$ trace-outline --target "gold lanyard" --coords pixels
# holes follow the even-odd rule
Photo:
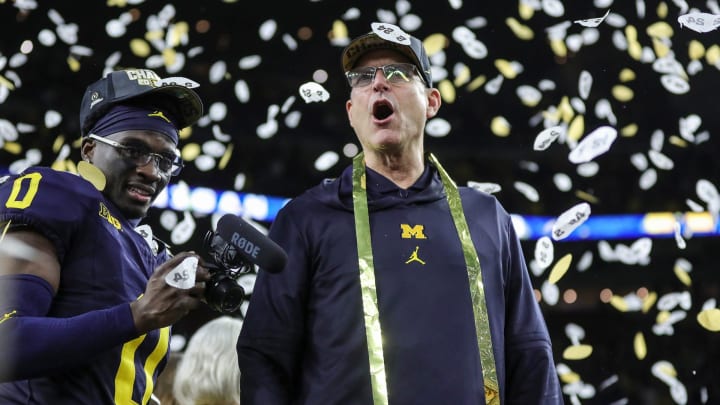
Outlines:
[[[381,329],[378,309],[367,200],[364,154],[360,153],[353,160],[353,199],[359,270],[372,387],[374,405],[388,405],[387,383],[384,360]],[[464,214],[458,189],[454,182],[448,175],[434,156],[430,154],[429,159],[439,172],[445,189],[450,210],[461,242],[468,273],[470,293],[473,305],[474,319],[485,389],[486,403],[492,405],[500,404],[499,388],[490,330],[479,259],[473,244]]]

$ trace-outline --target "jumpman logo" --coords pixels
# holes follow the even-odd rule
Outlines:
[[[166,117],[162,111],[156,110],[155,112],[148,114],[148,117],[157,117],[161,118],[167,122],[170,123],[172,122]]]
[[[419,246],[416,246],[415,250],[413,252],[410,257],[405,263],[406,264],[408,264],[413,261],[417,261],[423,265],[427,264],[424,261],[418,257],[418,254]]]

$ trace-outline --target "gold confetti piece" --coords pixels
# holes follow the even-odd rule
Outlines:
[[[337,41],[339,42],[348,39],[348,30],[346,24],[341,20],[335,20],[333,23],[331,32],[329,33],[331,41]]]
[[[65,162],[65,171],[67,171],[73,173],[78,173],[78,170],[75,164],[72,160],[68,159],[66,159]]]
[[[181,156],[183,160],[187,162],[193,160],[199,156],[201,152],[201,148],[199,144],[195,143],[189,143],[182,148]]]
[[[510,133],[510,129],[511,127],[508,121],[503,117],[501,116],[497,116],[492,119],[490,127],[492,132],[497,136],[502,137],[507,137]]]
[[[677,266],[674,266],[674,273],[675,275],[685,286],[690,287],[692,283],[691,277],[690,277],[689,273],[679,266],[675,265]]]
[[[438,84],[438,88],[441,94],[443,101],[451,104],[455,101],[456,97],[455,87],[453,85],[449,80],[445,79]]]
[[[657,300],[657,293],[655,292],[650,292],[647,296],[643,298],[642,307],[642,311],[643,313],[647,313],[654,305]]]
[[[512,79],[516,78],[518,73],[515,68],[513,64],[509,61],[505,59],[496,59],[494,63],[495,66],[506,79]]]
[[[558,111],[560,112],[562,121],[564,122],[568,122],[575,116],[575,112],[573,109],[569,99],[567,96],[563,96],[559,105],[558,106]]]
[[[657,58],[661,58],[665,57],[669,55],[671,49],[669,45],[664,41],[661,40],[657,38],[652,38],[652,40],[654,51],[657,57]]]
[[[591,345],[583,344],[573,345],[566,348],[563,352],[563,358],[567,360],[581,360],[585,359],[591,355],[593,351],[593,347]]]
[[[660,19],[664,19],[667,17],[668,13],[668,7],[666,2],[662,1],[658,4],[658,5],[656,9],[657,14]]]
[[[622,312],[627,312],[629,308],[629,307],[624,297],[617,295],[613,295],[610,300],[610,303],[613,307]]]
[[[510,17],[505,20],[506,25],[508,26],[515,35],[517,37],[522,40],[530,40],[534,38],[534,33],[531,28],[527,26],[522,24],[514,18]]]
[[[570,384],[575,382],[580,381],[580,375],[575,372],[570,371],[572,372],[568,372],[561,375],[560,376],[561,381],[566,384]]]
[[[167,41],[169,47],[176,47],[182,45],[182,39],[188,35],[189,29],[187,22],[181,21],[177,23],[172,25],[172,29],[168,33],[168,37]]]
[[[662,324],[664,323],[670,318],[671,314],[669,311],[665,310],[659,312],[656,317],[656,323],[658,324]]]
[[[568,139],[575,141],[579,140],[582,136],[585,129],[584,116],[582,115],[577,115],[572,121],[568,127],[567,134]]]
[[[191,136],[192,132],[192,127],[186,127],[179,131],[179,139],[183,140],[187,139]]]
[[[429,36],[422,42],[426,50],[427,55],[431,56],[438,52],[447,47],[449,43],[448,39],[445,35],[438,33]]]
[[[627,82],[635,80],[636,76],[636,75],[634,71],[628,68],[623,68],[619,74],[619,78],[621,82]]]
[[[634,96],[633,90],[626,86],[622,85],[613,86],[611,91],[614,98],[621,102],[628,102],[632,100]]]
[[[644,336],[641,332],[637,332],[635,335],[633,344],[636,357],[640,360],[642,360],[646,357],[647,353],[647,349],[646,342]]]
[[[103,191],[106,185],[106,178],[103,172],[98,168],[92,164],[88,162],[84,161],[80,161],[77,166],[77,170],[81,177],[90,182],[98,191]]]
[[[147,41],[151,42],[157,40],[163,40],[164,34],[163,30],[154,30],[152,31],[147,31],[144,36]]]
[[[551,271],[548,278],[548,282],[552,285],[556,284],[561,278],[565,275],[569,268],[572,260],[572,254],[568,253],[555,263]]]
[[[528,20],[532,18],[534,14],[534,8],[527,2],[520,1],[518,7],[518,13],[523,20]]]
[[[165,67],[169,67],[174,65],[176,62],[177,53],[174,49],[170,48],[167,48],[162,51],[162,55]]]
[[[668,139],[669,143],[675,146],[682,147],[687,147],[688,145],[686,141],[680,137],[676,135],[671,135]]]
[[[567,48],[563,39],[552,39],[551,41],[550,39],[550,44],[551,48],[557,57],[564,58],[567,56]]]
[[[628,42],[629,43],[637,43],[637,29],[632,25],[627,25],[625,29],[625,35]]]
[[[638,125],[634,123],[632,123],[620,129],[620,135],[624,137],[632,137],[636,135],[638,131]]]
[[[705,46],[699,41],[692,39],[688,47],[688,54],[691,60],[699,60],[704,56],[705,52]]]
[[[57,153],[65,143],[63,135],[59,135],[55,140],[52,146],[52,151],[55,153]]]
[[[66,165],[64,160],[57,160],[53,162],[50,167],[54,170],[59,171],[66,171]]]
[[[73,56],[69,56],[66,60],[70,70],[73,72],[78,72],[80,69],[80,64],[78,60],[74,57]]]
[[[108,7],[118,7],[122,8],[127,6],[127,1],[129,0],[107,0],[107,3],[106,3]]]
[[[650,25],[646,28],[646,32],[650,37],[663,38],[669,38],[673,36],[673,29],[668,23],[663,21],[659,21]]]
[[[15,87],[13,83],[7,79],[2,75],[0,75],[0,86],[2,86],[7,88],[10,90],[15,90]]]
[[[715,308],[711,308],[702,311],[698,313],[697,318],[698,323],[703,327],[708,330],[714,332],[720,332],[720,309]]]
[[[485,75],[481,75],[471,81],[466,87],[468,91],[473,91],[481,87],[485,84],[486,80],[486,76]]]
[[[16,142],[5,142],[4,147],[5,150],[12,154],[16,155],[21,153],[23,149],[21,144]]]
[[[225,169],[232,155],[233,148],[233,144],[228,144],[226,149],[218,164],[218,168],[221,170]]]
[[[709,65],[716,65],[720,59],[720,46],[717,45],[719,44],[714,44],[709,48],[708,48],[705,54],[705,58]]]
[[[469,82],[471,75],[469,67],[465,66],[462,66],[453,81],[454,86],[456,87],[460,87]]]
[[[575,193],[576,197],[588,202],[591,203],[595,204],[599,202],[598,198],[595,196],[591,194],[581,190],[576,190]]]
[[[131,51],[134,55],[142,58],[146,58],[150,55],[151,51],[150,45],[144,40],[139,38],[136,38],[131,40],[129,44]]]
[[[641,60],[642,54],[642,46],[637,42],[629,42],[628,45],[628,53],[634,60],[639,61]]]

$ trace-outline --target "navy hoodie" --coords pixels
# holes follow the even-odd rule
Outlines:
[[[323,405],[369,405],[373,403],[360,283],[352,199],[352,167],[346,168],[339,179],[327,180],[289,202],[279,213],[270,230],[270,237],[289,253],[286,268],[277,274],[259,271],[237,347],[241,374],[242,405],[304,404]],[[475,405],[484,403],[483,381],[466,266],[460,242],[437,169],[428,164],[422,176],[409,188],[404,190],[368,167],[367,189],[373,256],[390,405]],[[470,188],[459,187],[464,211],[481,266],[502,404],[563,404],[547,329],[536,300],[521,249],[509,215],[493,196]]]

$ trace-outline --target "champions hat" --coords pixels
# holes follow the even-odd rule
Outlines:
[[[86,137],[98,119],[108,112],[111,107],[119,103],[145,105],[165,108],[172,115],[173,121],[179,130],[192,125],[202,116],[203,107],[201,99],[193,89],[199,85],[188,78],[176,77],[161,79],[154,71],[147,69],[125,69],[111,72],[101,79],[88,86],[84,94],[80,108],[80,115],[81,135]]]
[[[397,51],[409,58],[418,69],[428,87],[433,87],[430,69],[430,63],[422,42],[418,39],[412,36],[402,33],[411,40],[409,45],[386,39],[373,32],[354,38],[350,43],[342,52],[342,63],[343,71],[346,72],[354,68],[361,56],[370,51],[381,49],[389,49]],[[389,24],[383,25],[397,28]]]

